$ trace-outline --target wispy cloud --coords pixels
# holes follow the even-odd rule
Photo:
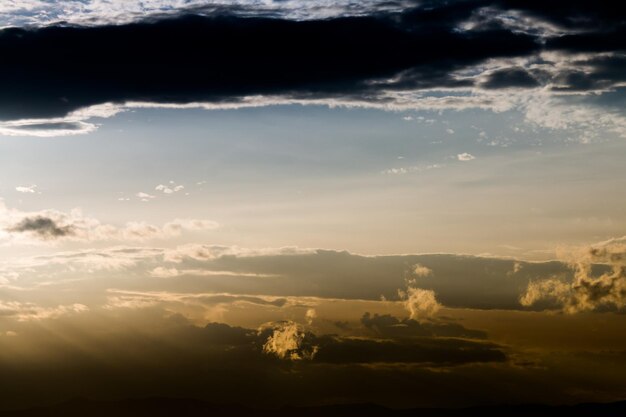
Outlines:
[[[19,186],[15,187],[15,190],[18,192],[28,194],[33,194],[38,192],[37,189],[38,186],[34,184],[33,185],[25,186]]]

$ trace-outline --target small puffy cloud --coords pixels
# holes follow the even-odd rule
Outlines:
[[[290,360],[294,361],[301,360],[309,360],[313,359],[319,348],[313,344],[314,336],[304,330],[302,326],[292,321],[283,321],[285,322],[273,323],[261,329],[259,333],[262,334],[269,331],[270,333],[263,345],[263,352],[267,354],[272,355],[284,360]]]
[[[156,198],[156,196],[143,192],[139,192],[135,194],[135,196],[144,202],[147,202],[151,200]]]
[[[457,160],[464,162],[470,161],[475,159],[477,158],[473,155],[469,153],[459,153],[461,154],[457,154]]]
[[[430,318],[437,314],[437,313],[441,307],[435,296],[435,292],[431,290],[427,290],[409,286],[406,291],[400,289],[398,293],[410,315],[410,318],[416,320],[421,320]]]
[[[415,264],[412,268],[412,274],[417,277],[427,277],[433,275],[433,271],[429,268],[419,264]]]
[[[511,272],[512,274],[516,274],[520,272],[523,268],[523,264],[520,262],[514,262],[512,271]]]
[[[15,190],[18,192],[27,194],[31,193],[32,194],[36,193],[37,185],[36,185],[32,184],[34,185],[24,186],[19,186],[15,187]]]
[[[161,192],[165,194],[173,194],[178,192],[184,190],[185,187],[182,185],[177,185],[171,182],[170,183],[169,185],[160,184],[155,187],[155,190]]]
[[[305,319],[308,325],[312,325],[313,321],[317,318],[317,313],[315,309],[311,308],[308,308],[305,314]]]
[[[455,131],[453,129],[449,128],[445,130],[447,131],[446,132],[451,135],[455,133]]]

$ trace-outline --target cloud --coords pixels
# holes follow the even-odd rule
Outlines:
[[[399,290],[398,294],[403,301],[405,308],[409,311],[411,319],[423,320],[424,319],[429,318],[437,314],[441,307],[441,305],[436,299],[434,291],[409,286],[406,291],[402,290]]]
[[[296,361],[303,360],[310,360],[314,358],[319,348],[319,347],[313,344],[314,336],[306,331],[297,323],[289,321],[274,323],[264,326],[259,330],[260,334],[270,333],[263,345],[263,352],[267,354],[274,355],[280,359]]]
[[[281,308],[299,303],[298,299],[272,296],[210,292],[200,292],[188,293],[165,291],[129,291],[118,289],[108,289],[107,302],[104,307],[109,310],[122,308],[127,309],[143,309],[158,306],[171,312],[180,311],[186,314],[193,310],[198,312],[197,320],[204,321],[208,318],[220,319],[229,306],[236,305],[250,305],[273,308]]]
[[[201,261],[208,261],[217,259],[223,257],[253,257],[274,256],[311,254],[315,253],[315,249],[292,247],[266,248],[245,248],[237,246],[211,245],[193,244],[179,246],[172,250],[168,250],[164,255],[164,260],[171,262],[181,262],[186,259],[191,259]]]
[[[475,341],[447,338],[421,338],[410,340],[380,340],[349,338],[325,337],[319,337],[319,349],[315,357],[315,362],[325,362],[337,364],[371,364],[392,363],[404,365],[411,364],[419,364],[433,366],[446,367],[480,363],[501,363],[506,361],[507,357],[501,347],[497,345],[480,341]]]
[[[461,153],[456,156],[459,161],[465,162],[470,161],[475,159],[477,158],[473,155],[468,153]]]
[[[0,262],[0,276],[5,285],[30,291],[42,283],[55,282],[51,277],[86,280],[85,285],[107,285],[103,290],[114,285],[120,289],[127,288],[128,277],[132,276],[135,290],[153,291],[159,289],[195,291],[201,293],[237,294],[244,288],[246,294],[267,297],[272,302],[277,298],[295,297],[308,308],[315,308],[318,299],[364,300],[379,301],[381,297],[407,311],[414,310],[415,320],[425,323],[438,318],[437,305],[452,308],[523,310],[542,310],[548,307],[543,300],[524,307],[520,302],[530,283],[553,278],[572,283],[575,272],[569,258],[558,261],[529,262],[507,258],[444,254],[391,255],[365,256],[342,251],[292,247],[278,248],[250,248],[226,245],[194,244],[170,248],[128,245],[176,236],[165,232],[163,226],[146,228],[149,232],[124,237],[122,225],[98,234],[98,227],[88,232],[76,226],[76,236],[44,241],[28,232],[20,233],[0,232],[1,242],[8,245],[61,243],[74,241],[111,243],[125,245],[105,248],[51,253],[47,255],[16,257]],[[611,264],[598,264],[593,261],[592,271],[596,277],[611,271]],[[23,213],[7,224],[16,224],[23,218]],[[413,273],[416,265],[427,269],[418,268],[419,274]],[[407,285],[417,290],[406,291]],[[324,319],[314,322],[320,326]],[[398,288],[405,288],[399,296]],[[304,317],[304,311],[297,316]],[[552,303],[551,308],[559,308]]]
[[[381,172],[382,174],[393,175],[401,175],[413,173],[418,173],[431,170],[441,168],[446,166],[443,164],[429,164],[425,165],[419,165],[404,167],[386,169]]]
[[[161,227],[141,222],[127,222],[122,228],[113,225],[103,224],[97,219],[85,216],[80,209],[75,209],[68,213],[52,210],[44,210],[37,212],[22,212],[18,210],[8,208],[0,201],[0,239],[11,239],[16,242],[32,243],[38,241],[76,241],[123,240],[138,241],[152,239],[166,239],[179,236],[185,231],[197,231],[212,230],[219,227],[219,223],[214,221],[198,219],[177,219],[166,223]]]
[[[57,318],[66,315],[71,314],[82,313],[90,310],[88,307],[82,304],[77,303],[69,305],[61,305],[54,307],[42,307],[30,302],[10,301],[0,301],[0,317],[9,317],[14,318],[18,321],[45,320],[53,318]]]
[[[429,268],[419,264],[416,264],[412,266],[412,274],[416,276],[417,277],[427,277],[433,275],[433,270]]]
[[[30,233],[38,238],[45,240],[54,240],[66,237],[71,237],[76,235],[76,229],[70,224],[64,225],[58,224],[56,220],[48,217],[38,216],[32,217],[25,217],[16,224],[6,229],[8,232],[15,233]]]
[[[0,134],[47,135],[89,133],[98,127],[91,119],[108,117],[129,108],[148,107],[226,109],[291,103],[370,107],[392,110],[481,108],[496,111],[518,109],[539,122],[542,110],[550,110],[558,100],[563,107],[582,105],[591,115],[574,114],[588,121],[608,106],[599,104],[596,96],[616,91],[624,84],[624,22],[614,17],[620,13],[606,2],[552,3],[548,6],[526,5],[514,0],[472,0],[461,2],[423,2],[343,1],[338,3],[241,1],[234,3],[170,2],[104,2],[92,0],[85,4],[65,1],[55,5],[33,1],[23,8],[7,7],[0,18],[29,28],[12,27],[0,31],[0,54],[5,57],[0,86],[3,92],[0,104]],[[614,105],[602,123],[608,120],[624,134],[623,111]],[[293,49],[277,48],[268,51],[265,45],[281,45],[286,37],[302,47]],[[568,123],[593,131],[583,120],[570,117]],[[229,39],[230,49],[210,41],[217,38]],[[52,66],[43,72],[39,64],[43,60]],[[407,50],[420,52],[406,55]]]
[[[46,124],[43,120],[52,120],[65,130],[73,123],[82,122],[86,119],[70,120],[64,117],[82,108],[110,103],[138,102],[182,105],[191,103],[236,104],[249,96],[283,96],[289,99],[329,99],[370,96],[385,101],[380,92],[421,88],[470,86],[472,82],[452,75],[455,71],[488,58],[524,55],[539,49],[539,43],[532,36],[499,29],[459,32],[452,25],[455,20],[437,19],[427,26],[420,23],[433,15],[430,10],[410,8],[397,15],[387,13],[303,21],[274,18],[191,14],[119,25],[80,27],[69,25],[25,29],[13,28],[0,31],[0,52],[5,58],[5,70],[13,74],[12,83],[0,84],[4,93],[0,105],[0,116],[7,120],[33,120],[36,125]],[[303,47],[294,49],[274,48],[268,51],[263,45],[279,45],[287,37]],[[210,41],[217,38],[228,38],[231,46],[226,49]],[[37,63],[44,60],[54,67],[43,73]],[[419,49],[419,54],[405,54],[409,49]],[[31,85],[26,95],[20,85]],[[106,62],[108,70],[95,62]]]
[[[390,315],[385,315],[371,314],[368,312],[361,317],[361,322],[367,329],[371,330],[379,337],[401,339],[421,337],[448,337],[469,338],[486,339],[487,335],[484,331],[468,329],[457,323],[439,322],[427,321],[429,322],[422,322],[411,319],[399,319]]]
[[[36,193],[37,185],[33,185],[35,184],[28,186],[19,186],[15,187],[15,189],[17,192],[29,194],[27,193]]]
[[[158,184],[155,188],[156,191],[160,191],[165,194],[173,194],[180,191],[184,190],[185,187],[182,185],[176,185],[176,184],[172,182],[171,181],[169,185]]]
[[[485,78],[481,85],[483,88],[490,89],[515,88],[535,88],[540,86],[539,82],[523,68],[517,67],[513,67],[509,68],[505,68],[496,70],[486,75]]]
[[[313,324],[313,322],[317,317],[317,313],[315,309],[311,308],[308,308],[305,314],[305,319],[307,323],[309,326]]]
[[[176,277],[181,275],[180,271],[179,271],[175,268],[159,267],[155,267],[150,273],[151,277],[162,278],[169,278]]]
[[[150,276],[158,278],[171,278],[183,276],[194,276],[201,277],[203,276],[208,277],[212,276],[219,277],[229,276],[234,277],[243,277],[266,278],[276,277],[278,275],[245,272],[229,271],[218,270],[196,269],[184,269],[180,270],[173,267],[156,267],[150,271]]]
[[[191,231],[212,230],[217,228],[220,226],[218,222],[208,220],[196,219],[176,219],[171,222],[166,223],[163,228],[164,231],[172,235],[179,235],[183,231]]]
[[[148,202],[151,200],[156,198],[156,196],[143,192],[139,192],[134,195],[142,201],[144,202]]]
[[[560,254],[566,258],[574,272],[573,279],[569,280],[552,278],[530,282],[525,292],[520,299],[520,303],[524,306],[531,306],[538,304],[550,309],[557,309],[565,313],[572,314],[586,311],[617,310],[623,310],[626,306],[626,238],[608,240],[587,248],[565,251],[561,249]],[[598,264],[607,266],[598,272]]]
[[[46,26],[60,22],[66,22],[70,24],[93,26],[105,24],[126,24],[131,22],[170,16],[185,13],[200,13],[209,15],[221,12],[241,16],[263,16],[301,20],[357,15],[386,10],[400,10],[403,4],[378,0],[334,0],[331,5],[324,1],[310,1],[302,2],[297,0],[261,2],[253,0],[174,0],[84,0],[78,3],[73,0],[60,0],[52,2],[39,0],[18,0],[0,5],[0,26],[17,26],[21,25]]]

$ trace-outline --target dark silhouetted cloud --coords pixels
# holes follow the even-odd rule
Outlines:
[[[486,339],[487,335],[484,331],[468,329],[459,324],[439,321],[440,322],[419,322],[408,318],[400,319],[387,314],[383,315],[365,313],[361,319],[361,323],[380,337],[401,338],[430,337],[446,337],[469,338]]]
[[[548,85],[554,94],[564,89],[575,91],[608,90],[619,86],[624,74],[624,23],[609,2],[551,2],[545,5],[509,0],[470,0],[466,1],[373,3],[367,6],[331,8],[323,19],[324,4],[312,9],[319,11],[302,20],[289,13],[265,13],[260,5],[238,5],[231,9],[222,7],[177,9],[167,8],[165,15],[147,13],[145,19],[99,20],[100,24],[63,24],[7,28],[0,31],[0,91],[0,133],[51,136],[56,131],[65,134],[89,133],[98,127],[88,119],[111,116],[127,106],[202,106],[213,109],[291,103],[369,105],[383,108],[474,107],[498,109],[509,108],[527,102],[488,96],[501,88],[529,89]],[[418,93],[435,89],[449,91],[437,100],[426,100]],[[593,61],[611,60],[611,69]]]
[[[47,27],[39,29],[6,29],[0,32],[0,52],[4,58],[0,70],[1,87],[0,114],[4,119],[56,117],[83,107],[104,103],[133,101],[164,103],[217,102],[252,95],[294,95],[309,98],[347,94],[374,95],[382,88],[443,87],[468,84],[451,78],[451,72],[487,58],[527,55],[539,48],[534,37],[501,29],[480,30],[464,33],[456,31],[449,20],[441,20],[431,25],[422,25],[415,21],[425,17],[418,11],[411,14],[350,17],[311,21],[293,21],[277,19],[218,16],[205,17],[189,15],[160,21],[98,27]]]
[[[18,233],[31,233],[42,239],[47,240],[56,239],[68,236],[73,236],[75,232],[74,228],[70,225],[60,225],[54,220],[48,217],[37,216],[33,217],[26,217],[15,225],[7,229],[8,231]]]
[[[508,68],[496,71],[490,74],[487,79],[482,85],[483,88],[491,89],[508,88],[531,88],[539,86],[539,82],[526,71],[522,68],[514,68]]]

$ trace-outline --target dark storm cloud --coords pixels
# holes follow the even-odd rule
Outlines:
[[[359,363],[365,364],[372,363],[415,363],[428,364],[432,366],[453,366],[473,363],[492,362],[503,362],[507,359],[505,353],[496,345],[457,339],[422,339],[410,341],[406,340],[378,340],[324,337],[318,340],[319,349],[313,361],[342,364]]]
[[[11,28],[0,31],[0,119],[47,118],[61,116],[80,108],[108,102],[123,103],[129,101],[161,103],[232,102],[249,95],[281,95],[299,99],[348,97],[377,101],[383,91],[471,86],[473,79],[459,77],[457,72],[491,58],[510,57],[529,57],[541,50],[554,49],[572,52],[587,51],[618,51],[624,49],[624,23],[615,6],[607,2],[565,2],[476,1],[429,2],[417,3],[401,12],[373,12],[368,16],[351,16],[299,21],[282,18],[252,17],[249,10],[245,16],[213,11],[207,15],[192,14],[121,25],[88,27],[58,26],[25,29]],[[493,73],[482,86],[486,88],[533,87],[539,82],[522,69],[511,67]],[[533,23],[520,19],[519,15],[560,26],[564,33],[557,36],[533,33]],[[480,22],[469,29],[462,25],[471,20]],[[625,67],[619,60],[616,75]]]
[[[6,119],[61,116],[82,107],[107,102],[139,101],[177,103],[231,100],[244,95],[290,94],[306,97],[354,94],[375,94],[383,87],[414,85],[422,87],[457,85],[450,77],[450,72],[492,57],[528,55],[539,47],[535,38],[499,28],[462,33],[453,29],[454,20],[433,20],[433,24],[421,24],[433,11],[418,11],[401,15],[339,18],[315,21],[292,21],[262,18],[184,16],[161,21],[102,27],[49,27],[37,29],[7,29],[0,32],[0,54],[3,58],[0,68],[0,115]],[[375,87],[370,84],[375,80],[386,80],[398,76],[398,81],[386,81]]]
[[[555,85],[554,90],[575,91],[583,91],[593,89],[606,89],[613,88],[615,84],[626,81],[626,54],[609,56],[603,55],[594,57],[584,60],[578,60],[573,63],[580,68],[575,68],[559,72],[554,78]]]
[[[605,31],[611,30],[624,24],[623,9],[620,3],[609,0],[590,1],[586,0],[554,0],[543,2],[531,2],[523,0],[496,0],[494,1],[477,1],[476,4],[490,4],[503,10],[519,10],[539,19],[547,21],[566,28],[588,31],[594,30]]]
[[[54,219],[41,216],[35,216],[33,217],[26,217],[16,224],[6,229],[10,232],[17,233],[31,233],[44,240],[51,240],[74,235],[76,230],[70,225],[59,225]]]
[[[309,342],[318,348],[313,359],[286,360],[264,352],[262,348],[270,332],[218,323],[194,326],[184,317],[159,308],[119,311],[96,309],[76,314],[59,316],[53,319],[17,321],[0,316],[0,410],[42,404],[52,404],[78,397],[113,399],[159,396],[203,399],[220,404],[237,404],[270,408],[287,405],[378,402],[393,407],[437,406],[454,407],[481,404],[530,402],[570,403],[584,401],[608,401],[623,398],[622,371],[626,365],[626,354],[607,351],[603,345],[595,356],[589,354],[544,356],[540,367],[520,365],[519,352],[490,342],[443,337],[395,338],[353,338],[308,332]]]
[[[487,89],[512,88],[532,88],[540,85],[538,81],[523,68],[513,67],[496,71],[490,74],[485,82],[481,86]]]
[[[222,402],[266,403],[276,405],[318,400],[333,392],[360,401],[372,393],[384,397],[388,395],[378,378],[382,377],[387,383],[404,373],[431,372],[418,369],[444,367],[448,372],[462,365],[481,365],[506,366],[507,355],[502,347],[491,343],[447,338],[391,339],[354,339],[323,334],[306,333],[306,343],[317,350],[313,357],[299,360],[278,357],[262,350],[275,327],[269,327],[259,330],[231,326],[221,323],[210,323],[205,326],[195,326],[180,315],[165,317],[162,309],[146,309],[123,313],[102,310],[44,321],[14,322],[12,337],[0,336],[0,382],[5,388],[0,394],[0,409],[21,403],[54,402],[78,396],[113,398],[153,395],[182,396],[209,399]],[[394,388],[405,392],[419,385],[410,378],[405,382],[408,386]],[[343,383],[330,388],[325,387],[341,374]],[[4,318],[0,317],[0,325],[6,325]]]

